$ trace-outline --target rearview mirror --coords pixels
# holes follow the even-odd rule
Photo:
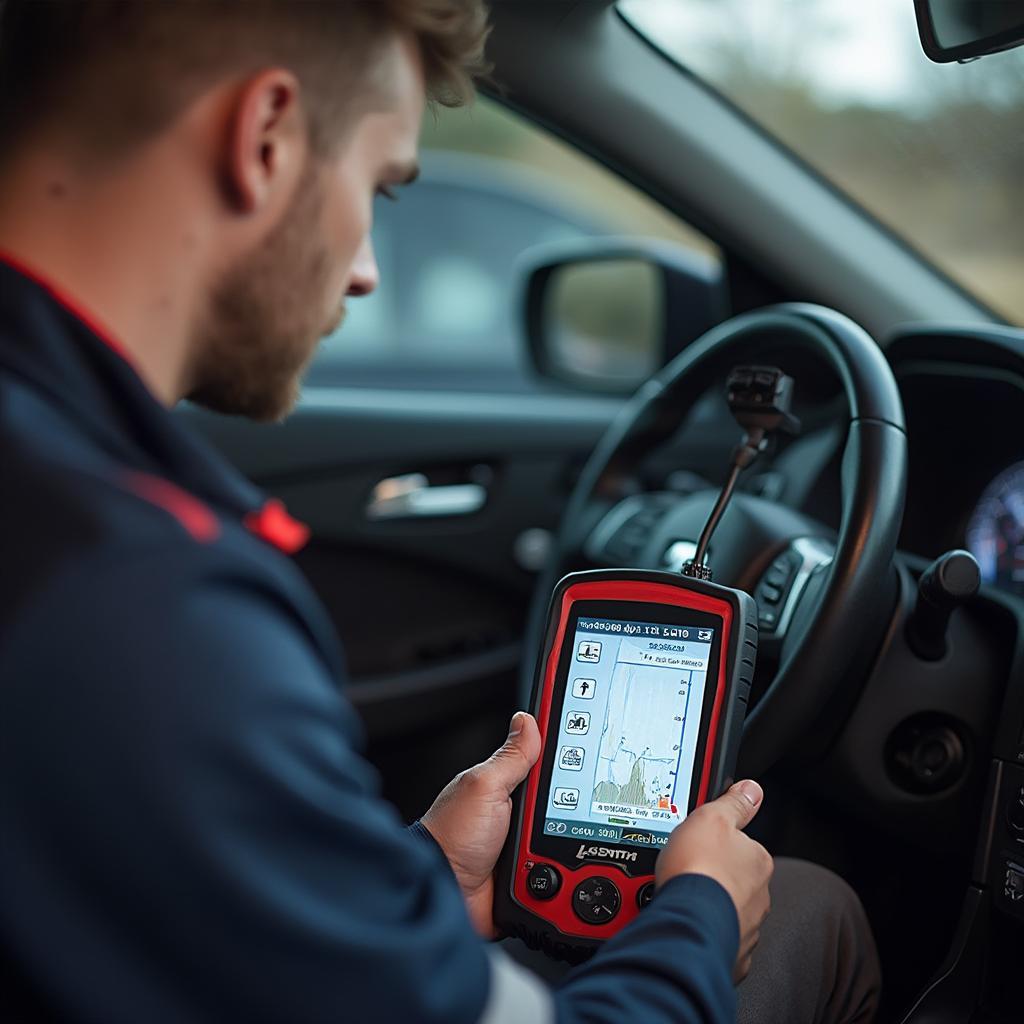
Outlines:
[[[927,56],[935,62],[944,63],[971,59],[1010,48],[1024,42],[1024,2],[1020,0],[914,0],[922,45]]]
[[[525,307],[528,344],[535,370],[544,377],[585,390],[618,393],[631,392],[689,343],[728,315],[722,273],[714,261],[669,244],[652,241],[597,239],[542,247],[527,254]]]

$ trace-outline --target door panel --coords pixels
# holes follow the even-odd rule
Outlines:
[[[296,560],[322,598],[347,652],[350,696],[366,723],[371,758],[383,775],[384,791],[408,817],[416,815],[449,777],[487,754],[501,739],[516,701],[522,631],[535,578],[516,558],[516,544],[527,530],[555,530],[582,463],[621,407],[622,399],[562,394],[517,395],[310,388],[294,414],[283,425],[259,425],[186,407],[179,412],[260,487],[283,500],[293,515],[312,526],[313,539]],[[721,476],[737,432],[719,395],[696,405],[679,435],[647,461],[648,486],[663,486],[677,468],[714,479]],[[411,474],[442,486],[472,477],[487,491],[483,508],[469,515],[373,520],[366,513],[375,489],[383,481]]]
[[[554,530],[578,468],[619,406],[619,401],[569,396],[511,396],[312,389],[293,416],[281,426],[258,425],[185,407],[181,414],[259,486],[283,500],[292,514],[312,527],[312,541],[295,559],[322,599],[343,643],[349,668],[349,695],[364,719],[370,743],[369,755],[382,773],[385,792],[408,818],[420,813],[445,781],[499,743],[515,704],[522,629],[535,577],[515,560],[515,541],[528,529]],[[397,475],[420,472],[432,480],[486,466],[486,501],[479,513],[463,516],[371,521],[366,508],[377,483]]]

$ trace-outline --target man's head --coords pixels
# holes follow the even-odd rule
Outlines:
[[[300,376],[321,337],[339,324],[346,296],[372,291],[377,273],[369,238],[374,195],[414,178],[419,126],[426,98],[454,106],[470,96],[472,76],[482,69],[487,16],[481,0],[78,0],[58,3],[6,0],[0,31],[0,123],[7,161],[31,147],[59,148],[65,162],[85,176],[116,175],[137,164],[154,178],[154,187],[189,188],[209,214],[183,238],[209,273],[192,308],[180,389],[204,405],[261,419],[281,418],[294,403]],[[176,167],[176,177],[162,183],[140,154],[158,152]]]

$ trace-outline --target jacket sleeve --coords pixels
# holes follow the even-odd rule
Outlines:
[[[6,949],[11,925],[26,974],[39,978],[60,1017],[114,1021],[369,1021],[476,1022],[485,1011],[491,969],[485,946],[471,928],[458,887],[436,848],[407,833],[390,807],[376,796],[376,776],[354,751],[361,744],[357,719],[299,624],[271,591],[226,577],[203,579],[160,560],[102,580],[103,601],[77,581],[49,607],[61,620],[60,642],[25,653],[32,670],[18,673],[19,693],[8,693],[6,704],[32,702],[19,732],[5,730],[3,759],[26,781],[25,799],[18,798],[19,885],[3,929]]]
[[[376,792],[375,775],[356,753],[361,741],[357,718],[295,615],[273,590],[231,573],[196,573],[166,560],[135,565],[101,584],[106,600],[94,600],[79,580],[56,592],[23,635],[22,667],[9,681],[0,757],[0,793],[15,825],[4,853],[6,881],[19,877],[2,909],[5,947],[18,950],[19,968],[39,983],[58,1016],[115,1021],[373,1021],[459,1024],[557,1020],[562,1024],[731,1020],[732,991],[728,976],[737,943],[735,913],[725,893],[708,879],[686,878],[671,882],[638,920],[553,993],[485,945],[472,931],[460,892],[436,845],[408,832]],[[33,643],[56,614],[62,623],[60,644]]]
[[[736,1002],[732,971],[739,947],[738,917],[730,896],[719,883],[704,875],[684,875],[671,879],[659,891],[650,905],[586,964],[571,974],[556,993],[559,1024],[616,1024],[629,1019],[643,1020],[647,1024],[705,1024],[735,1020]]]

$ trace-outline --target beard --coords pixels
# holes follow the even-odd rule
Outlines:
[[[333,314],[325,319],[323,309],[330,277],[331,261],[327,244],[319,239],[323,199],[312,165],[304,174],[281,221],[256,250],[222,276],[213,289],[208,313],[194,340],[193,388],[187,397],[195,403],[218,412],[240,415],[262,422],[279,422],[292,410],[299,396],[301,377],[315,353],[319,339],[341,326],[345,310],[340,299]]]

